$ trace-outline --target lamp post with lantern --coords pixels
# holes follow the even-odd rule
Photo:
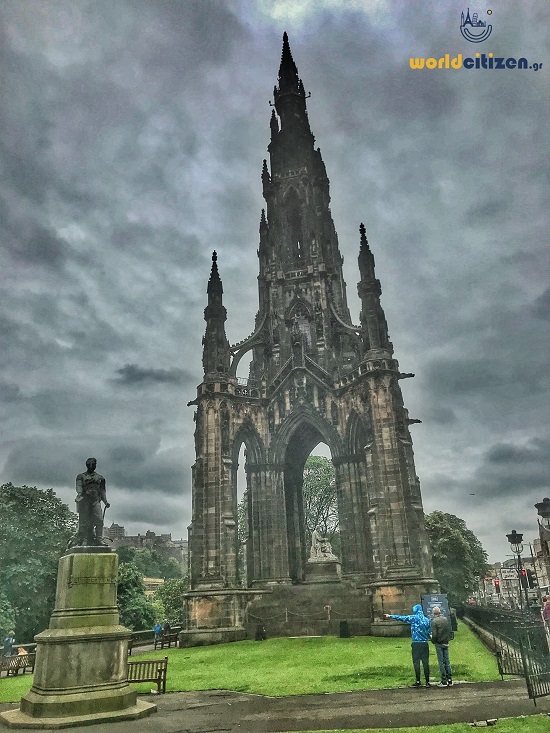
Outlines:
[[[523,574],[524,572],[521,558],[521,554],[523,551],[523,533],[517,533],[515,529],[509,534],[506,535],[511,549],[517,559],[517,566],[520,600],[522,606],[523,606],[522,597],[522,590],[525,590],[525,610],[529,611],[529,602],[527,588],[527,582],[523,583]]]

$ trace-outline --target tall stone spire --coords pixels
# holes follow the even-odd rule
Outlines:
[[[274,95],[275,109],[280,119],[281,127],[278,135],[272,116],[271,125],[272,145],[278,142],[286,146],[294,147],[299,140],[300,146],[306,149],[313,148],[314,138],[311,132],[306,107],[306,97],[303,83],[299,77],[297,68],[292,57],[287,35],[285,31],[283,38],[283,47],[280,67],[278,77],[278,85],[274,89]],[[293,151],[294,157],[297,151]]]
[[[217,265],[217,254],[214,250],[212,257],[212,268],[207,288],[208,304],[204,312],[204,317],[207,324],[205,334],[203,338],[203,363],[205,380],[228,373],[230,360],[229,347],[224,325],[227,317],[227,313],[222,301],[223,288]]]
[[[279,87],[277,96],[287,93],[298,93],[299,89],[300,81],[297,68],[292,55],[286,30],[283,35],[283,44],[280,67],[278,77]]]
[[[329,181],[319,148],[315,149],[306,108],[307,98],[285,33],[269,128],[268,159],[262,165],[261,184],[266,205],[259,222],[258,310],[249,336],[229,347],[224,328],[226,317],[215,253],[209,282],[204,343],[204,380],[197,388],[195,444],[196,460],[193,470],[193,517],[189,535],[191,591],[185,595],[188,639],[241,640],[251,619],[274,615],[288,604],[288,593],[278,586],[294,583],[293,596],[313,618],[327,598],[315,564],[308,560],[311,545],[304,516],[303,475],[307,457],[320,442],[329,446],[335,468],[341,548],[341,577],[335,565],[328,577],[338,588],[336,613],[366,617],[362,633],[386,634],[384,614],[390,609],[404,613],[421,595],[436,592],[409,427],[399,382],[403,376],[394,357],[381,302],[381,288],[363,224],[360,228],[359,271],[360,325],[351,323],[343,274],[343,261],[330,208]],[[242,567],[238,527],[239,462],[243,443],[246,480],[246,568]],[[263,604],[262,590],[269,590],[268,612]]]

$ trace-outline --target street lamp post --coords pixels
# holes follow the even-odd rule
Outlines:
[[[507,537],[511,550],[517,558],[517,565],[519,589],[520,605],[523,606],[522,599],[522,589],[525,589],[525,609],[529,611],[529,602],[526,584],[524,588],[522,581],[523,569],[521,558],[521,554],[523,551],[523,534],[515,532],[517,530],[513,530]]]

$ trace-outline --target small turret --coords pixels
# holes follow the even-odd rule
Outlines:
[[[387,323],[383,309],[380,302],[381,290],[380,282],[375,276],[375,267],[374,258],[368,243],[365,226],[362,222],[359,229],[360,233],[360,248],[358,261],[361,278],[358,284],[358,293],[362,303],[360,318],[363,331],[362,335],[364,351],[383,351],[389,354],[393,354],[393,347],[389,339]]]
[[[227,318],[227,313],[222,301],[223,288],[217,265],[217,254],[214,250],[212,257],[212,267],[207,288],[208,304],[204,312],[204,317],[207,325],[203,342],[203,363],[205,380],[228,373],[230,364],[229,343],[226,336],[224,324]]]
[[[268,226],[267,221],[265,213],[265,209],[262,209],[261,213],[260,224],[259,228],[260,234],[263,234],[266,230],[267,232]]]

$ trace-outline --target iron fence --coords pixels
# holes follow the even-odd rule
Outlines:
[[[534,614],[522,614],[517,612],[483,607],[469,607],[465,613],[475,624],[491,634],[500,675],[515,675],[524,677],[529,698],[533,700],[536,706],[536,698],[550,695],[550,667],[549,640],[544,622]]]

